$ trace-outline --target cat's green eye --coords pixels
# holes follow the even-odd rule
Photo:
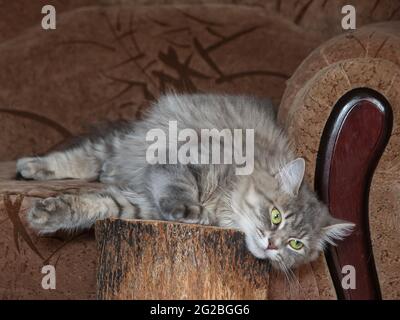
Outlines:
[[[282,216],[280,212],[277,208],[274,207],[271,211],[271,220],[272,224],[277,225],[279,225],[280,224],[282,220]]]
[[[293,239],[289,241],[289,243],[290,247],[294,249],[295,250],[301,250],[299,249],[303,248],[304,244],[301,241]]]

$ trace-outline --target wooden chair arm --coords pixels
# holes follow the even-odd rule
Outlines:
[[[393,120],[392,110],[389,103],[381,94],[369,89],[356,89],[349,92],[340,99],[334,107],[324,129],[317,158],[315,181],[315,188],[319,193],[322,200],[327,203],[332,214],[336,217],[348,220],[356,223],[356,228],[352,235],[341,245],[337,247],[330,247],[327,253],[327,261],[337,294],[339,299],[381,299],[381,293],[372,250],[369,226],[368,201],[370,185],[374,171],[390,137]],[[356,273],[357,280],[355,288],[344,288],[342,284],[343,275],[342,270],[345,265],[353,266]]]

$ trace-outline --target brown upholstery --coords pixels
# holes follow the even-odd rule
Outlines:
[[[82,132],[87,125],[100,121],[137,117],[152,100],[167,90],[241,93],[269,96],[278,105],[285,90],[286,82],[311,51],[328,38],[340,32],[340,8],[345,1],[279,1],[245,0],[238,6],[234,0],[206,1],[106,0],[52,1],[57,10],[57,30],[45,31],[40,28],[41,7],[50,1],[20,0],[1,3],[0,22],[0,120],[2,131],[2,142],[0,146],[0,161],[9,161],[22,156],[43,153],[73,135]],[[72,237],[60,234],[43,238],[38,237],[25,227],[24,215],[31,202],[36,198],[50,195],[64,189],[76,189],[77,185],[59,184],[42,185],[12,181],[9,174],[13,169],[5,169],[0,179],[0,264],[2,272],[0,276],[0,298],[61,299],[91,299],[95,297],[96,250],[91,232]],[[303,286],[293,292],[287,285],[271,287],[272,298],[335,298],[323,257],[316,262],[295,272]],[[357,1],[358,24],[399,18],[400,14],[395,1],[385,0],[376,5],[365,1]],[[46,263],[55,264],[57,272],[57,290],[47,291],[41,288],[41,266]],[[287,112],[303,81],[291,80],[285,96],[283,115]],[[317,130],[323,127],[326,112],[319,115],[307,110],[314,118]],[[304,82],[314,75],[315,69],[303,65]],[[9,200],[16,201],[21,193],[24,197],[21,208],[10,206]],[[387,268],[391,259],[382,252],[382,268]],[[290,120],[294,130],[301,133],[302,124]],[[393,280],[386,272],[382,279],[388,283]],[[381,250],[394,250],[395,242]],[[298,150],[306,156],[311,164],[311,154]],[[316,135],[310,145],[318,146]],[[381,61],[382,65],[388,66],[389,61]],[[378,228],[373,238],[378,240]],[[298,71],[294,79],[301,79]],[[385,297],[394,297],[397,291]],[[132,6],[142,2],[145,6]],[[394,199],[389,205],[396,205]]]
[[[398,236],[400,228],[400,160],[399,156],[400,136],[400,35],[400,22],[393,22],[369,25],[352,34],[339,36],[325,43],[308,56],[289,81],[279,111],[280,120],[295,141],[298,153],[304,156],[307,161],[307,176],[310,183],[314,181],[316,158],[323,130],[332,108],[340,97],[353,88],[365,87],[373,89],[383,94],[392,106],[394,118],[393,131],[387,147],[379,163],[372,181],[369,204],[371,234],[375,259],[383,298],[400,299],[400,240]]]

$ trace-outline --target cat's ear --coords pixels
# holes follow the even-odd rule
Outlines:
[[[335,245],[335,241],[337,240],[341,240],[351,234],[355,226],[355,224],[347,221],[345,220],[334,218],[330,216],[327,223],[325,227],[322,228],[323,235],[323,239],[327,242],[333,245]]]
[[[289,194],[295,196],[297,195],[304,177],[305,169],[305,162],[303,158],[298,158],[286,164],[278,173],[277,176],[281,190]]]

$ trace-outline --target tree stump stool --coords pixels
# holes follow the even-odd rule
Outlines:
[[[302,267],[294,272],[295,279],[289,281],[282,273],[271,269],[268,261],[257,259],[247,250],[243,234],[238,231],[214,227],[159,221],[129,220],[108,219],[96,223],[96,237],[99,255],[97,282],[97,299],[319,299],[335,297],[331,281],[328,275],[323,257],[316,262]]]

